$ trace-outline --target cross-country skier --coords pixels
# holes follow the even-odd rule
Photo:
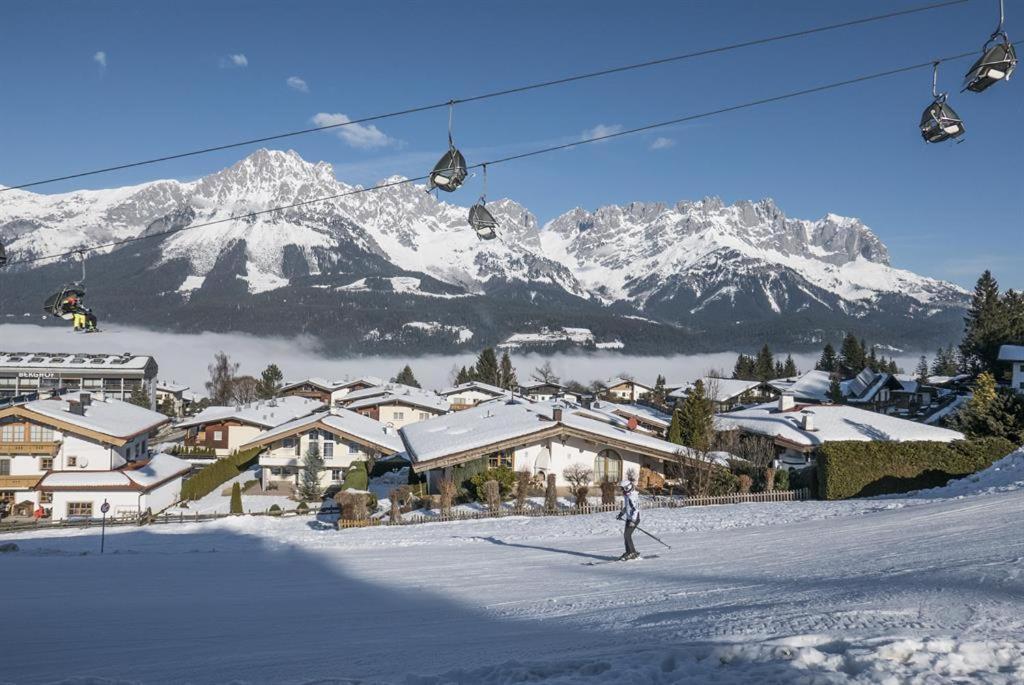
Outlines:
[[[639,554],[636,550],[632,538],[633,531],[639,526],[640,519],[639,506],[639,496],[635,484],[632,479],[627,476],[619,484],[622,490],[623,500],[623,507],[617,517],[618,520],[625,520],[624,537],[625,551],[619,560],[630,560],[639,558]]]

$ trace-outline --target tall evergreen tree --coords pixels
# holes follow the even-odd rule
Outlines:
[[[500,387],[506,390],[515,390],[518,385],[517,374],[515,369],[512,364],[508,351],[506,349],[503,353],[500,363],[499,373],[500,377]]]
[[[922,384],[927,384],[929,373],[929,367],[926,355],[921,355],[915,371],[915,377],[918,382]]]
[[[882,362],[877,355],[876,346],[872,345],[866,360],[866,366],[874,372],[882,371]]]
[[[799,372],[793,359],[791,354],[788,354],[784,364],[782,377],[789,378],[799,375]]]
[[[775,362],[774,369],[773,378],[781,378],[785,376],[785,366],[784,361],[778,360]]]
[[[661,374],[657,374],[656,381],[651,396],[651,401],[659,405],[664,404],[666,397],[666,378]]]
[[[323,489],[320,482],[320,476],[324,466],[324,460],[320,452],[318,441],[311,439],[303,460],[303,467],[297,492],[304,501],[314,501],[320,499],[323,493]]]
[[[866,358],[863,344],[851,333],[847,333],[842,343],[840,351],[840,368],[843,373],[847,375],[855,375],[861,372],[866,366]]]
[[[458,385],[471,382],[473,379],[473,375],[470,370],[468,370],[466,366],[462,366],[459,370],[455,378],[455,384]]]
[[[831,402],[837,404],[842,403],[843,399],[842,390],[838,374],[836,373],[832,373],[830,378],[830,382],[828,394]]]
[[[407,364],[395,377],[391,378],[391,382],[398,383],[417,388],[421,388],[420,384],[416,378],[410,365]]]
[[[826,371],[831,373],[838,371],[839,365],[839,361],[835,350],[831,343],[827,343],[824,347],[821,355],[816,365],[816,370]]]
[[[133,388],[129,397],[128,402],[135,405],[146,408],[150,408],[150,400],[149,395],[145,387],[141,383]]]
[[[768,345],[766,343],[758,353],[755,360],[755,379],[763,381],[770,380],[775,377],[775,364],[774,357]]]
[[[472,372],[475,380],[497,386],[500,384],[500,372],[498,360],[493,348],[488,347],[483,350],[479,356]]]
[[[733,378],[743,380],[753,380],[756,376],[754,359],[747,355],[741,353],[738,357],[733,372]]]
[[[998,364],[997,359],[999,346],[1007,341],[1007,321],[1000,298],[998,282],[987,269],[977,281],[969,310],[965,319],[965,330],[960,349],[967,366],[967,371],[973,373],[987,371],[994,374],[998,372]]]
[[[682,446],[682,401],[677,400],[674,407],[670,424],[667,436],[668,441]]]
[[[680,406],[680,434],[681,444],[691,447],[699,451],[706,451],[710,449],[714,435],[714,415],[713,404],[706,396],[704,385],[701,380],[697,380]]]
[[[256,391],[259,399],[270,399],[276,397],[283,386],[283,374],[277,364],[271,363],[264,370],[259,378]]]

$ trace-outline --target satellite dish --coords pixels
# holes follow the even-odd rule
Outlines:
[[[86,468],[88,465],[88,459],[84,457],[80,457],[77,462],[79,466],[79,468]]]

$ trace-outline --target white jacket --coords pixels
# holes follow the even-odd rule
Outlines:
[[[619,515],[627,520],[638,524],[640,519],[639,504],[639,495],[635,487],[623,494],[623,507]]]

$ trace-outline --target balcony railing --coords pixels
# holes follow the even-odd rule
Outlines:
[[[59,450],[60,446],[60,441],[43,441],[33,442],[0,442],[0,455],[32,455],[55,456]]]
[[[40,481],[41,475],[32,476],[0,475],[0,489],[15,488],[32,488]]]

